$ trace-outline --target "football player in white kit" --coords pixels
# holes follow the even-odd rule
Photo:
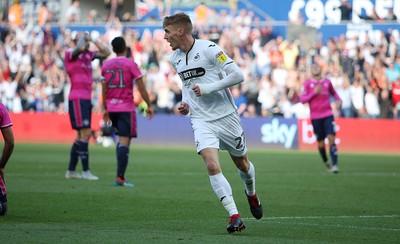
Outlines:
[[[247,157],[247,148],[243,129],[232,98],[229,88],[244,81],[244,74],[229,56],[216,44],[207,40],[195,39],[192,35],[193,26],[189,16],[182,12],[164,18],[163,25],[165,33],[164,37],[169,43],[173,51],[170,61],[178,73],[183,83],[182,90],[182,101],[178,108],[179,112],[184,115],[190,115],[197,151],[203,158],[207,168],[212,188],[231,218],[226,230],[231,233],[245,229],[245,225],[241,219],[233,197],[231,187],[222,172],[219,160],[219,150],[227,150],[238,170],[239,175],[244,183],[246,193],[252,215],[257,219],[262,219],[263,209],[255,190],[255,170],[253,165]]]

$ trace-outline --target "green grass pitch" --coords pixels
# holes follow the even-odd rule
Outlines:
[[[136,185],[133,189],[113,186],[116,168],[115,149],[90,144],[91,171],[100,177],[100,181],[68,180],[64,178],[69,156],[70,145],[17,144],[6,170],[9,210],[8,215],[0,218],[0,243],[213,243],[398,243],[400,239],[400,155],[384,155],[339,153],[340,172],[337,176],[327,173],[316,152],[249,150],[249,157],[256,167],[257,192],[264,206],[264,218],[260,220],[253,219],[245,196],[243,184],[227,154],[221,152],[221,162],[224,174],[230,181],[237,206],[247,227],[241,233],[227,234],[226,227],[228,221],[227,214],[211,189],[204,163],[193,147],[183,148],[168,148],[131,145],[127,179]]]

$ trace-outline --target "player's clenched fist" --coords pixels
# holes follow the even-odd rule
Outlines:
[[[187,103],[183,102],[181,102],[181,104],[177,107],[179,108],[177,108],[180,113],[184,115],[187,115],[189,112],[189,107]]]

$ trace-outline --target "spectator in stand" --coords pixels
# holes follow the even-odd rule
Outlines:
[[[8,11],[8,20],[9,24],[13,27],[17,26],[21,26],[23,23],[23,9],[20,3],[19,4],[19,0],[14,0],[14,2],[11,6]]]
[[[391,88],[391,92],[393,111],[393,117],[396,119],[400,119],[400,76],[398,76],[394,83],[393,82]]]
[[[91,9],[87,14],[86,20],[88,24],[98,24],[102,21],[101,20],[98,15],[98,13],[96,9]]]
[[[391,84],[392,83],[400,76],[400,70],[396,69],[394,63],[390,61],[388,65],[389,66],[385,68],[385,74]]]
[[[48,9],[47,7],[47,3],[48,2],[44,1],[39,9],[38,14],[38,22],[39,26],[43,27],[47,22],[50,18],[50,14]]]
[[[261,105],[261,114],[263,117],[267,117],[272,116],[272,108],[276,106],[278,98],[278,90],[272,80],[270,75],[265,75],[261,78],[260,83],[260,89],[258,95],[258,101]]]
[[[81,14],[80,1],[78,0],[72,0],[72,4],[68,7],[65,14],[66,18],[66,22],[70,24],[73,23],[79,23],[81,19]]]
[[[124,6],[124,0],[104,0],[104,5],[107,11],[107,21],[111,21],[115,18],[122,19],[122,15]]]
[[[72,128],[77,131],[77,136],[72,146],[70,154],[70,160],[65,177],[68,179],[77,179],[98,180],[99,178],[91,173],[89,169],[89,152],[88,148],[91,135],[91,120],[92,106],[91,102],[92,90],[92,60],[96,58],[104,59],[110,55],[109,49],[102,43],[98,40],[91,40],[89,33],[79,32],[74,39],[76,47],[69,49],[65,52],[65,68],[70,78],[72,86],[69,95],[69,111]],[[82,174],[76,171],[76,167],[80,157],[83,170]],[[90,45],[90,41],[94,42],[99,51],[93,51],[89,50]]]
[[[400,73],[400,53],[398,54],[397,54],[394,61],[394,65],[395,69],[399,71]]]
[[[28,23],[23,22],[20,26],[16,26],[12,29],[15,31],[16,39],[18,41],[24,46],[25,46],[29,45],[31,41],[31,37],[34,25],[33,20],[30,18],[28,21]]]
[[[341,21],[348,21],[351,19],[352,9],[353,11],[351,3],[347,0],[342,0],[341,4],[338,8],[341,12]]]
[[[364,97],[365,93],[364,92],[364,88],[363,84],[365,83],[365,79],[363,74],[359,74],[354,78],[353,82],[350,87],[351,94],[352,100],[352,104],[354,108],[354,113],[355,117],[360,118],[364,118],[366,115],[364,103]]]
[[[370,86],[366,86],[365,91],[366,89],[366,92],[364,98],[366,111],[368,118],[370,118],[374,119],[379,118],[380,112],[381,112],[380,109],[378,98],[380,89],[376,87],[374,88],[373,88]]]
[[[285,40],[279,45],[279,49],[282,54],[284,65],[285,68],[289,70],[290,70],[294,69],[296,65],[296,61],[299,54],[300,53],[299,50],[298,46],[295,44],[293,40]]]
[[[318,144],[318,150],[323,160],[323,163],[326,165],[330,172],[337,173],[339,172],[338,163],[337,147],[335,143],[335,126],[333,113],[332,111],[330,97],[332,96],[337,101],[339,109],[341,105],[341,99],[334,89],[330,80],[325,77],[322,77],[321,68],[318,64],[313,64],[310,68],[310,70],[312,77],[306,80],[304,84],[304,88],[300,98],[302,103],[308,103],[310,108],[310,116],[314,132],[317,138]],[[325,147],[325,138],[328,138],[329,144],[329,149],[332,162],[332,166],[329,164]]]
[[[109,19],[109,22],[108,20],[105,27],[106,31],[106,32],[104,36],[105,40],[110,44],[111,44],[111,42],[114,38],[119,36],[123,36],[123,27],[119,19],[117,18],[112,18],[114,19]]]
[[[338,94],[342,101],[342,105],[340,109],[340,116],[346,118],[353,118],[354,116],[353,108],[352,103],[351,90],[350,88],[351,84],[347,76],[344,76],[343,82],[340,85],[336,90]]]
[[[202,2],[196,7],[195,7],[194,11],[196,22],[197,27],[198,27],[200,32],[203,33],[205,32],[206,25],[208,24],[208,18],[210,13],[210,9],[206,6],[204,2]]]
[[[241,92],[240,86],[234,86],[236,87],[232,87],[231,90],[232,95],[236,108],[237,106],[237,111],[239,115],[239,116],[243,116],[244,113],[247,109],[247,100],[246,98]]]
[[[255,104],[248,104],[247,109],[243,114],[243,117],[250,118],[254,118],[258,117],[257,109]]]
[[[5,181],[5,168],[12,154],[14,147],[14,137],[12,129],[12,122],[9,114],[5,106],[0,103],[0,128],[4,140],[4,144],[2,152],[0,158],[0,216],[6,215],[7,211],[7,191]]]
[[[392,112],[393,109],[390,96],[390,91],[387,89],[383,89],[380,93],[379,99],[380,113],[380,118],[384,119],[388,119],[393,117]]]

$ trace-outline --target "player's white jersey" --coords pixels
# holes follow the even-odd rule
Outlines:
[[[233,60],[225,54],[219,46],[213,42],[206,40],[202,40],[196,39],[192,48],[186,53],[185,53],[178,49],[171,55],[170,60],[180,77],[182,81],[182,100],[188,104],[190,109],[190,115],[192,119],[201,119],[207,121],[214,120],[225,116],[237,110],[236,109],[229,89],[225,89],[213,92],[197,97],[192,90],[192,87],[197,84],[205,84],[219,82],[226,74],[225,70],[228,65],[233,65]]]

